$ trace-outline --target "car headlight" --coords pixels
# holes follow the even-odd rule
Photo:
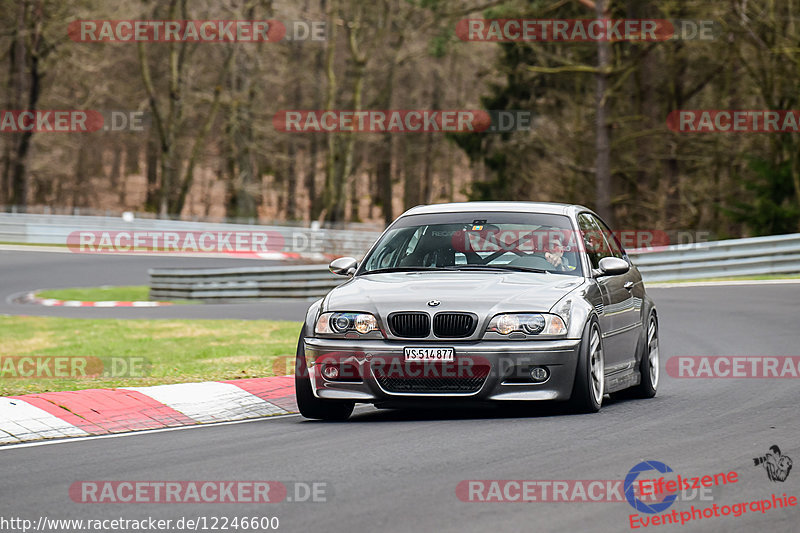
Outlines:
[[[502,335],[508,335],[514,332],[520,332],[527,335],[562,335],[566,333],[567,329],[566,325],[561,317],[553,314],[535,313],[507,313],[495,316],[490,322],[488,326],[487,331],[498,333]]]
[[[321,314],[315,326],[315,334],[343,334],[354,331],[363,334],[379,330],[378,324],[376,319],[372,314],[366,313],[342,312],[330,312]]]

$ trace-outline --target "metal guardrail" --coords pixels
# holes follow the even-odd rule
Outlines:
[[[240,231],[280,233],[283,238],[283,252],[312,256],[322,254],[341,256],[345,255],[362,256],[380,234],[372,231],[343,230],[323,228],[318,229],[302,226],[270,226],[182,221],[159,219],[135,219],[127,221],[119,217],[60,215],[16,214],[0,213],[0,242],[66,245],[69,234],[79,231],[192,231],[229,232]]]
[[[117,209],[103,209],[87,207],[76,207],[35,205],[21,206],[0,204],[0,213],[27,215],[46,215],[87,216],[111,218],[119,218],[126,215],[135,217],[136,219],[155,220],[187,221],[192,222],[275,226],[300,227],[310,225],[297,220],[285,220],[277,219],[267,220],[255,217],[229,217],[193,215],[160,215],[152,212],[136,211]],[[381,222],[347,222],[326,222],[321,226],[328,229],[379,232],[385,227]]]
[[[302,265],[289,267],[246,267],[199,269],[150,269],[150,298],[155,300],[174,299],[193,299],[207,301],[233,301],[243,299],[285,298],[309,298],[322,296],[335,287],[348,280],[329,272],[327,265]]]
[[[787,274],[800,273],[800,234],[791,234],[698,243],[689,245],[673,245],[657,251],[630,254],[633,261],[640,270],[645,281],[663,281],[774,274]]]
[[[316,254],[362,256],[380,234],[370,231],[339,230],[298,226],[267,226],[150,219],[124,220],[118,217],[0,213],[0,241],[21,243],[66,244],[69,233],[81,231],[275,231],[282,235],[286,244],[284,251],[312,256]],[[632,251],[630,255],[646,281],[665,281],[721,277],[800,273],[800,234],[792,234],[670,246],[653,251]],[[301,267],[261,267],[209,270],[185,269],[170,272],[155,270],[151,272],[151,288],[154,298],[179,298],[213,300],[232,300],[242,298],[311,297],[324,295],[328,290],[343,282],[343,278],[330,274],[325,265],[308,265]]]

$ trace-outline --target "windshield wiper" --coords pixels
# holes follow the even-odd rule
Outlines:
[[[387,273],[398,272],[430,271],[442,270],[442,268],[433,267],[414,266],[409,266],[405,267],[390,267],[371,270],[362,272],[362,274]]]
[[[551,273],[549,270],[512,265],[489,265],[467,264],[465,265],[458,265],[443,267],[448,270],[487,270],[510,271],[524,272],[543,273]]]
[[[404,267],[391,267],[383,268],[362,272],[362,275],[380,273],[407,272],[424,271],[449,271],[472,270],[509,271],[521,272],[544,273],[550,274],[550,271],[543,269],[511,265],[489,265],[466,264],[462,265],[453,265],[438,267],[410,266]]]

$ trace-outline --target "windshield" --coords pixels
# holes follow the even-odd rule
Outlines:
[[[406,216],[397,221],[364,260],[358,274],[398,271],[447,270],[499,270],[545,272],[578,276],[583,276],[578,250],[569,217],[561,215],[522,213],[476,213],[472,212]]]

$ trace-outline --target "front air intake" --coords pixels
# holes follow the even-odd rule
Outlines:
[[[474,332],[477,322],[475,316],[469,313],[439,313],[434,316],[433,323],[433,332],[436,337],[445,338],[460,338],[469,337]]]
[[[403,312],[390,315],[388,320],[389,328],[393,335],[397,337],[410,338],[423,338],[428,336],[430,331],[430,317],[427,313],[419,312]]]

